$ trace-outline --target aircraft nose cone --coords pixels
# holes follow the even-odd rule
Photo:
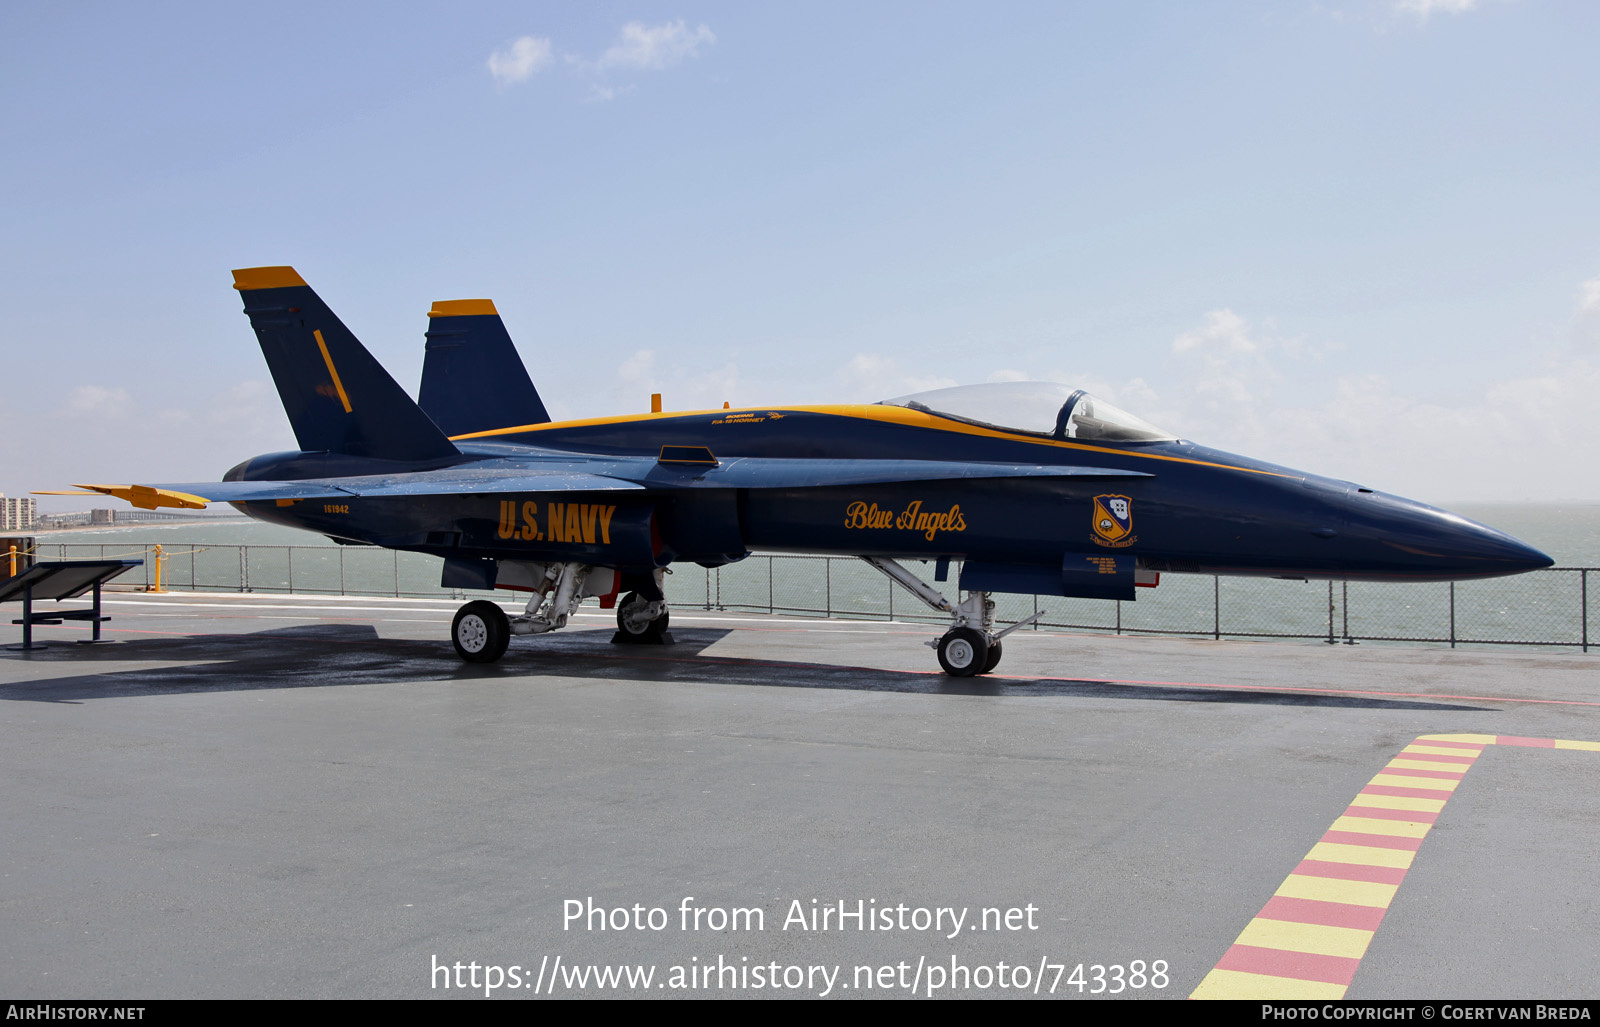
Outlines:
[[[1555,562],[1545,553],[1500,530],[1424,504],[1377,492],[1358,495],[1350,520],[1349,533],[1368,559],[1386,568],[1386,576],[1412,580],[1438,580],[1503,576],[1551,566]]]

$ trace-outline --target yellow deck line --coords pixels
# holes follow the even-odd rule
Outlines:
[[[1213,969],[1191,995],[1191,999],[1231,1000],[1250,999],[1303,1000],[1343,999],[1347,986],[1237,971]]]
[[[1450,792],[1454,791],[1460,782],[1455,780],[1413,777],[1387,773],[1379,773],[1368,784],[1376,786],[1393,787]]]
[[[1375,932],[1368,930],[1265,919],[1259,917],[1251,920],[1238,937],[1235,944],[1293,952],[1359,959],[1365,952]]]
[[[1274,894],[1278,896],[1386,909],[1397,890],[1397,885],[1322,877],[1305,874],[1290,874]]]
[[[1438,799],[1360,793],[1329,830],[1421,838],[1432,828],[1426,823],[1360,817],[1359,807],[1438,813],[1458,782],[1381,772],[1368,784],[1431,789],[1444,793]],[[1248,922],[1233,944],[1276,951],[1362,959],[1375,931],[1278,921],[1258,915]],[[1213,968],[1189,996],[1193,999],[1336,999],[1344,997],[1348,987],[1288,977]],[[1398,884],[1356,881],[1290,872],[1274,894],[1280,897],[1386,909],[1398,892]],[[1318,841],[1303,860],[1408,870],[1417,854],[1412,851]],[[1420,736],[1401,752],[1476,755],[1478,750],[1463,751],[1422,743],[1455,742],[1498,744],[1498,736],[1469,734]],[[1600,741],[1552,740],[1556,749],[1600,751]],[[1408,769],[1396,758],[1388,766]],[[1473,765],[1461,764],[1461,773]]]
[[[1445,805],[1445,799],[1436,799],[1363,793],[1358,795],[1351,805],[1407,811],[1439,813]]]
[[[1424,837],[1432,826],[1423,822],[1414,822],[1360,817],[1348,813],[1335,820],[1332,830],[1417,839]]]

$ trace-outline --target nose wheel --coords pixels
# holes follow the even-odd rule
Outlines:
[[[937,654],[940,665],[947,674],[958,677],[967,677],[982,673],[989,669],[989,658],[990,644],[983,633],[974,628],[958,627],[949,631],[940,638],[937,645]]]
[[[1041,619],[1047,611],[1039,611],[1027,618],[1001,630],[995,631],[995,605],[986,591],[972,591],[958,603],[953,603],[893,560],[881,557],[862,556],[863,560],[886,575],[932,609],[951,616],[955,625],[938,639],[927,643],[936,649],[941,668],[950,676],[967,677],[994,671],[1002,656],[1002,639],[1008,634]]]

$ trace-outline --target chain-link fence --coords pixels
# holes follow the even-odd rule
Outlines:
[[[1588,651],[1600,628],[1588,602],[1591,577],[1600,585],[1600,568],[1549,568],[1511,577],[1459,583],[1310,582],[1163,573],[1158,589],[1140,589],[1138,602],[995,594],[997,621],[1008,625],[1045,609],[1037,627],[1098,632],[1198,637],[1313,639],[1334,643],[1381,641],[1460,645],[1559,646]],[[179,590],[462,598],[479,594],[439,587],[440,561],[434,557],[361,546],[173,545],[161,547],[162,586]],[[675,607],[825,617],[941,623],[949,618],[925,606],[864,561],[841,557],[758,555],[713,570],[680,564],[667,579],[667,598]],[[156,548],[121,544],[38,543],[36,559],[144,558],[144,566],[119,579],[117,584],[154,585]],[[947,581],[931,583],[953,601],[960,565],[951,564]]]
[[[1513,577],[1458,583],[1311,582],[1192,574],[1163,574],[1158,589],[1141,589],[1138,600],[1113,602],[1045,596],[995,595],[998,621],[1010,624],[1045,609],[1038,627],[1118,633],[1209,637],[1314,639],[1332,642],[1382,641],[1588,648],[1599,626],[1589,608],[1589,583],[1598,568],[1551,568]],[[769,555],[708,571],[706,608],[805,615],[940,622],[947,618],[918,602],[864,562],[855,559]],[[952,565],[947,582],[933,584],[954,601],[959,570]]]

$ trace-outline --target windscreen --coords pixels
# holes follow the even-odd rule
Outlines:
[[[1001,430],[1059,438],[1115,442],[1172,441],[1174,436],[1083,391],[1058,383],[1026,381],[979,384],[932,390],[881,401],[886,405],[894,405]]]

